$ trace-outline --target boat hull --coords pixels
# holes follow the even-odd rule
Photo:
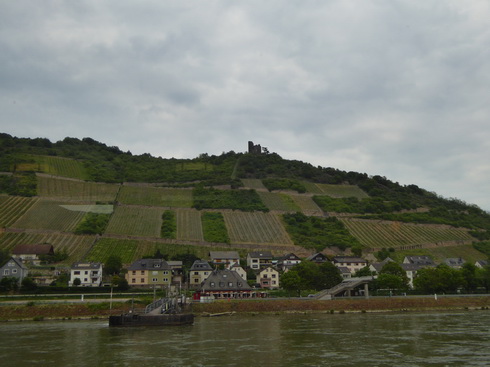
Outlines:
[[[188,325],[193,324],[194,320],[194,314],[167,314],[159,315],[125,314],[121,315],[115,315],[109,317],[109,326],[171,326]]]

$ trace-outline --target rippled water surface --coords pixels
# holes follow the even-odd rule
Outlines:
[[[149,328],[109,328],[106,321],[17,322],[0,324],[0,366],[258,366],[486,366],[490,366],[490,313],[486,311],[450,313],[352,314],[323,314],[219,317],[215,318],[197,318],[194,325],[181,327]]]

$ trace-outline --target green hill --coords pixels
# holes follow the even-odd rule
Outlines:
[[[66,263],[78,260],[103,260],[116,252],[127,262],[159,251],[171,255],[191,253],[203,258],[212,249],[233,249],[245,254],[252,249],[267,249],[280,256],[291,251],[303,257],[320,250],[328,254],[353,253],[367,256],[389,248],[395,258],[401,258],[404,253],[428,254],[437,259],[471,256],[471,260],[486,258],[490,233],[490,215],[476,206],[456,199],[446,199],[415,185],[401,185],[383,177],[325,167],[316,167],[301,161],[285,160],[276,153],[258,154],[228,152],[218,156],[205,154],[193,159],[157,158],[147,154],[135,155],[87,138],[81,139],[69,138],[53,143],[46,139],[24,139],[0,133],[0,250],[10,251],[17,243],[52,243],[56,251],[67,251]]]

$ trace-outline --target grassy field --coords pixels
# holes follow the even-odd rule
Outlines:
[[[154,237],[160,237],[160,233],[162,220],[161,217],[164,210],[161,208],[145,208],[133,206],[117,206],[109,222],[106,232],[110,234],[139,236]]]
[[[192,205],[192,190],[180,189],[148,187],[140,186],[129,186],[123,185],[118,196],[118,201],[125,204],[143,205],[154,206],[190,208]]]
[[[271,210],[286,211],[291,212],[300,211],[301,209],[289,195],[280,193],[275,193],[259,191],[256,193],[258,193],[263,203]]]
[[[32,171],[44,173],[59,176],[84,180],[89,178],[83,163],[74,159],[52,156],[45,156],[24,154],[19,156],[26,160],[33,161],[30,163],[22,163],[17,165],[16,170],[19,171]]]
[[[114,201],[120,186],[116,184],[109,184],[77,181],[43,176],[38,176],[38,196],[45,197],[56,198],[62,200],[89,201],[95,202],[98,201],[105,201],[107,202]]]
[[[181,240],[202,241],[204,240],[201,219],[201,214],[198,210],[182,209],[176,209],[176,220],[177,224],[176,239]]]
[[[271,213],[251,212],[253,213],[239,212],[224,212],[224,217],[231,243],[251,243],[264,244],[268,243],[279,244],[292,245],[292,242],[278,216]]]
[[[124,264],[129,264],[145,256],[153,256],[158,249],[167,260],[178,254],[182,254],[191,253],[202,259],[209,259],[209,251],[229,251],[231,248],[223,248],[209,247],[186,245],[161,243],[149,240],[130,240],[106,238],[100,238],[95,244],[84,260],[91,261],[97,261],[102,262],[106,261],[109,256],[114,255],[120,256]]]
[[[336,198],[351,197],[355,197],[359,199],[366,198],[369,196],[357,186],[353,185],[342,185],[320,184],[316,184],[320,189],[322,194],[324,194]]]
[[[441,225],[429,225],[370,220],[348,219],[341,219],[352,235],[359,239],[362,245],[369,248],[380,248],[384,247],[388,248],[392,247],[394,248],[402,246],[450,241],[467,241],[473,239],[465,229],[457,228]]]
[[[31,206],[35,204],[37,200],[36,198],[32,198],[12,196],[0,195],[0,227],[8,227],[18,220],[22,215],[28,211]]]
[[[66,209],[61,206],[69,204],[67,202],[39,199],[34,204],[27,212],[14,223],[11,226],[12,228],[27,229],[51,230],[69,232],[74,230],[78,223],[86,213]]]
[[[456,246],[445,246],[441,247],[406,250],[395,251],[394,253],[390,253],[390,258],[400,263],[402,262],[405,256],[420,256],[424,255],[429,256],[437,263],[441,263],[448,258],[463,258],[466,262],[474,264],[478,260],[485,260],[488,258],[483,254],[472,247],[472,245],[460,245]]]
[[[3,249],[10,250],[18,244],[45,244],[45,243],[53,245],[55,252],[61,252],[66,251],[69,257],[63,261],[62,264],[69,265],[76,261],[80,261],[90,248],[95,240],[95,236],[81,236],[66,234],[47,233],[43,234],[17,233],[4,233],[0,235],[0,248]]]

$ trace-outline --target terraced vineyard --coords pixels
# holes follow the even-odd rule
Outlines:
[[[266,243],[277,244],[291,245],[293,244],[280,220],[277,215],[271,213],[251,212],[227,212],[223,213],[231,243],[249,243],[268,244]]]
[[[21,217],[24,213],[28,211],[30,207],[36,203],[37,199],[35,198],[20,197],[14,196],[3,196],[3,194],[0,198],[0,227],[8,227]]]
[[[320,189],[323,194],[336,198],[351,197],[355,197],[359,199],[366,198],[369,196],[357,186],[353,185],[343,185],[321,184],[316,184]]]
[[[133,206],[117,206],[110,220],[105,233],[112,234],[134,236],[156,237],[160,237],[160,232],[162,220],[161,217],[164,210],[163,208],[145,208]]]
[[[300,211],[301,209],[290,196],[285,194],[279,193],[273,193],[265,191],[257,191],[263,203],[271,210],[286,211],[291,212]]]
[[[354,236],[365,246],[371,248],[396,247],[421,244],[436,243],[450,241],[470,241],[474,238],[469,235],[466,229],[452,227],[441,225],[433,225],[415,224],[395,222],[354,219],[345,219],[340,219],[345,225],[353,236]]]
[[[41,199],[38,199],[27,212],[14,223],[10,226],[13,228],[24,229],[32,229],[47,230],[69,232],[73,231],[85,214],[85,212],[74,211],[63,208],[62,205],[66,205],[69,203],[57,201]]]
[[[122,186],[118,196],[118,201],[125,204],[142,205],[154,206],[190,208],[192,205],[192,190],[167,188],[159,188],[148,186],[129,186],[125,185]]]
[[[323,215],[323,211],[321,209],[313,200],[311,196],[303,195],[292,195],[290,196],[300,209],[300,211],[304,213],[306,215],[313,215],[317,216],[319,215]]]
[[[242,179],[241,181],[246,188],[260,190],[267,190],[265,186],[263,185],[262,180],[258,179]]]
[[[318,186],[318,184],[306,181],[301,181],[301,182],[305,187],[308,193],[313,194],[323,194],[323,192]]]
[[[33,163],[22,163],[18,165],[17,170],[20,171],[31,171],[40,172],[53,175],[66,177],[84,180],[84,179],[88,179],[88,175],[83,164],[76,160],[68,158],[52,156],[28,155],[21,155],[21,158],[34,161]]]
[[[105,201],[107,202],[116,200],[116,195],[121,185],[78,181],[44,176],[45,175],[38,175],[38,196],[45,197],[56,198],[62,200],[89,201],[93,202],[98,201]]]
[[[177,225],[176,238],[180,240],[204,241],[203,234],[201,219],[201,213],[196,210],[191,210],[179,209],[175,211],[176,213],[176,219]]]
[[[46,233],[42,234],[22,233],[4,233],[0,235],[0,248],[10,250],[18,244],[45,244],[45,243],[53,245],[55,252],[61,252],[66,251],[69,257],[60,264],[68,265],[81,260],[85,254],[89,251],[95,239],[95,236],[81,236],[66,234]]]

